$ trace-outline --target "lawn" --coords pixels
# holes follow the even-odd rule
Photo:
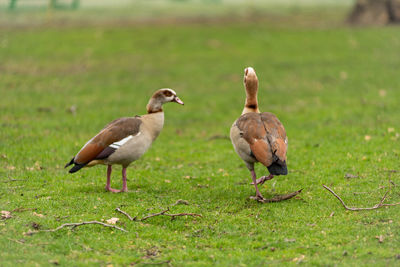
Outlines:
[[[258,266],[302,263],[308,265],[367,265],[384,266],[400,264],[400,205],[368,211],[346,211],[322,185],[327,184],[351,206],[365,207],[374,206],[392,185],[386,203],[400,202],[400,170],[399,165],[400,27],[351,28],[346,25],[319,26],[303,25],[294,21],[283,24],[267,20],[206,23],[126,24],[115,23],[83,26],[75,24],[57,27],[1,27],[0,32],[0,210],[11,211],[11,218],[0,221],[1,266],[25,265],[100,266],[145,265],[200,266]],[[186,106],[168,104],[164,107],[166,119],[163,131],[150,150],[128,168],[128,193],[114,194],[105,192],[106,168],[100,165],[71,175],[63,167],[88,139],[114,118],[146,113],[145,106],[153,91],[164,87],[174,88]],[[259,101],[261,110],[275,113],[284,124],[289,138],[288,164],[289,174],[267,182],[260,190],[266,198],[304,188],[298,197],[283,202],[262,204],[248,198],[256,193],[250,184],[250,174],[234,151],[228,136],[231,125],[242,111],[245,95],[242,82],[243,68],[253,66],[260,80]],[[94,220],[104,221],[118,216],[117,226],[127,229],[128,233],[96,225],[26,235],[31,231],[52,229],[64,223]],[[118,207],[138,218],[170,208],[172,213],[189,212],[203,214],[202,218],[157,216],[142,222],[133,222],[114,210]],[[113,171],[112,186],[121,188],[120,166]],[[258,164],[257,175],[267,175],[267,170]],[[179,199],[186,200],[189,205],[172,205]]]

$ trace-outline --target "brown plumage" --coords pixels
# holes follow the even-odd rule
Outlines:
[[[86,166],[90,167],[99,164],[103,164],[108,165],[106,190],[113,192],[127,191],[126,176],[126,169],[130,163],[141,157],[148,149],[159,134],[163,127],[164,121],[164,114],[162,108],[163,104],[169,102],[175,102],[183,105],[183,103],[172,89],[161,89],[156,91],[150,99],[147,108],[148,114],[140,116],[119,118],[106,125],[99,133],[87,142],[65,167],[75,164],[69,171],[71,174]],[[112,189],[110,185],[111,166],[115,164],[122,165],[123,189],[121,190]]]
[[[246,90],[246,101],[242,114],[234,123],[231,128],[230,136],[235,150],[244,161],[251,173],[253,182],[256,190],[256,198],[262,200],[263,198],[256,184],[261,184],[268,180],[272,179],[274,175],[287,175],[286,156],[288,142],[285,130],[282,124],[274,114],[267,112],[260,113],[257,100],[258,79],[254,70],[250,67],[245,69],[245,73],[244,82]],[[254,168],[255,162],[259,162],[268,168],[270,175],[264,176],[257,180]]]
[[[106,126],[93,138],[82,148],[74,158],[74,162],[77,164],[88,164],[93,160],[106,158],[108,153],[101,153],[108,147],[112,144],[121,140],[130,135],[135,136],[139,132],[140,126],[142,122],[139,117],[127,117],[125,118],[120,118],[113,121]]]

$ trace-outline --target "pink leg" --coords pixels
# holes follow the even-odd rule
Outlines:
[[[264,200],[264,198],[261,194],[257,186],[257,183],[256,174],[254,170],[251,171],[251,172],[253,183],[255,187],[256,191],[256,196],[251,198],[254,198],[258,200]]]
[[[123,187],[121,191],[123,192],[127,192],[128,191],[127,184],[126,170],[127,169],[123,167],[122,172],[123,183]]]
[[[268,180],[270,180],[274,178],[275,177],[271,174],[268,176],[263,176],[256,180],[257,184],[263,184]],[[251,184],[255,184],[253,183],[255,182],[251,183]]]
[[[112,166],[110,165],[108,165],[107,172],[107,183],[105,189],[108,191],[116,193],[121,191],[119,190],[118,190],[111,188],[110,182],[111,184],[111,178]]]

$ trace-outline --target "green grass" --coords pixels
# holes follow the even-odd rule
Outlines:
[[[0,209],[9,211],[19,208],[36,210],[14,211],[10,219],[0,221],[1,265],[50,265],[55,262],[64,266],[149,264],[170,261],[173,266],[254,266],[303,263],[310,265],[368,265],[385,266],[399,264],[400,244],[400,206],[361,212],[346,211],[321,185],[328,184],[351,206],[374,206],[386,190],[390,180],[400,185],[400,172],[388,172],[399,169],[399,104],[400,28],[288,27],[279,24],[243,22],[215,24],[117,26],[74,26],[62,28],[4,28],[0,30],[0,161]],[[69,175],[63,166],[85,142],[113,118],[144,113],[146,104],[152,92],[161,87],[174,88],[186,105],[165,105],[166,123],[161,134],[150,150],[128,169],[128,194],[113,194],[104,192],[106,168],[100,166]],[[285,125],[289,139],[288,165],[290,174],[267,182],[260,191],[267,197],[304,188],[300,197],[278,203],[260,204],[248,199],[254,194],[249,173],[227,139],[216,139],[212,136],[228,136],[231,124],[241,113],[245,96],[242,81],[243,68],[250,65],[256,69],[260,82],[259,101],[261,110],[275,113]],[[24,235],[37,222],[42,230],[54,228],[63,223],[109,219],[119,217],[119,225],[130,232],[125,233],[94,225],[29,236]],[[174,206],[171,211],[202,213],[202,218],[181,217],[172,221],[167,217],[156,217],[143,222],[132,222],[113,210],[118,206],[132,215],[141,217],[163,209],[179,199],[185,199],[191,204]],[[112,181],[113,187],[121,187],[120,168],[116,166]],[[393,187],[387,202],[399,202],[399,188]],[[268,174],[265,168],[257,166],[258,175]],[[67,111],[73,105],[77,107],[76,116]],[[345,178],[346,173],[354,174],[359,178]],[[382,244],[375,237],[384,236]]]

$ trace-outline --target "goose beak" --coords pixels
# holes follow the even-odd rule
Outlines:
[[[173,102],[175,102],[179,104],[184,105],[184,103],[179,97],[175,96],[175,99],[174,97]]]

